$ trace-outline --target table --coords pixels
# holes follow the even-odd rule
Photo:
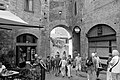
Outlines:
[[[3,80],[8,80],[6,79],[11,78],[13,80],[13,76],[19,74],[19,72],[10,70],[11,71],[6,71],[5,73],[1,74],[1,76]]]

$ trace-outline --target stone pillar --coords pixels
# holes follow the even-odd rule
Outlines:
[[[116,35],[116,39],[117,49],[120,53],[120,33],[117,33]]]
[[[77,34],[74,30],[73,32],[73,39],[72,37],[73,43],[73,58],[77,55],[76,52],[79,53],[80,53],[81,56],[80,49],[80,32],[78,33]]]

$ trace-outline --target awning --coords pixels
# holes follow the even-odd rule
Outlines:
[[[2,29],[6,29],[10,30],[15,29],[20,29],[33,28],[44,28],[39,26],[30,25],[26,22],[24,21],[20,18],[9,11],[0,10],[0,28]]]

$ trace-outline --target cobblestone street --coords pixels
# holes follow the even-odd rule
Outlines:
[[[73,77],[69,79],[66,77],[62,78],[61,74],[59,77],[56,77],[52,74],[47,74],[46,76],[46,80],[87,80],[87,74],[83,72],[81,72],[79,76],[76,76],[75,73],[75,69],[74,71],[73,69],[72,74]],[[101,73],[99,77],[101,80],[106,80],[105,77],[106,79],[106,74],[105,73]]]

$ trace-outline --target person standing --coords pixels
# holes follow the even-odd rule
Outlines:
[[[81,58],[79,52],[77,57],[76,55],[75,61],[76,65],[76,76],[78,73],[78,71],[81,71]]]
[[[46,63],[47,68],[47,72],[50,73],[50,69],[51,63],[50,56],[47,56]]]
[[[60,72],[60,66],[59,63],[60,65],[60,60],[61,60],[59,56],[60,55],[56,55],[54,62],[55,66],[55,76],[58,76]]]
[[[62,57],[64,57],[67,61],[66,51],[63,51],[63,53]],[[67,65],[65,67],[65,75],[68,76],[67,74],[68,70]]]
[[[101,61],[99,57],[97,52],[93,53],[95,54],[94,59],[96,72],[97,79],[99,79],[98,76],[99,78],[100,71],[100,67],[103,67],[101,65]]]
[[[112,66],[111,67],[110,62],[112,59],[112,54],[110,54],[108,59],[107,64],[108,65],[107,68],[107,75],[106,80],[112,80],[112,76],[110,71],[109,71]]]
[[[51,71],[54,72],[55,65],[54,62],[54,57],[52,55],[51,60]]]
[[[90,57],[88,57],[86,61],[87,71],[86,69],[87,75],[87,79],[90,80],[95,80],[97,78],[93,76],[95,76],[95,67],[94,58],[95,54],[93,52]]]
[[[40,69],[41,75],[41,80],[45,80],[45,72],[47,69],[46,65],[42,58],[42,56],[39,56],[38,59],[39,59],[39,63],[41,70]]]
[[[119,80],[118,77],[120,73],[120,59],[118,50],[113,50],[112,53],[112,57],[113,55],[111,62],[110,60],[110,64],[112,67],[111,66],[110,70],[112,76],[112,80]]]
[[[72,77],[71,74],[71,68],[72,62],[71,55],[68,55],[67,63],[67,67],[68,71],[67,72],[68,78]]]
[[[7,70],[5,66],[1,63],[3,62],[0,62],[0,75],[2,72],[3,74],[5,70],[6,71]]]

